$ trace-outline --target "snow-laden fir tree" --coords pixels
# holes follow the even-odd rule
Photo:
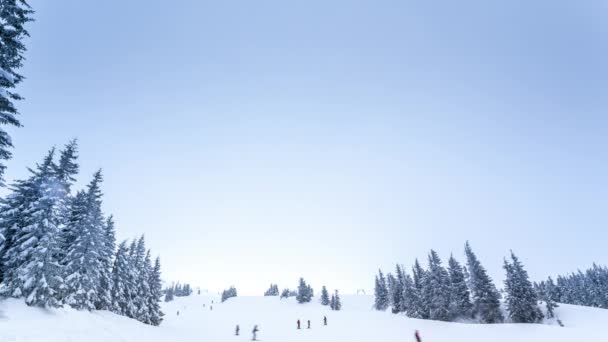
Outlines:
[[[394,302],[394,295],[397,290],[398,286],[397,285],[397,281],[395,277],[392,273],[390,273],[390,272],[386,274],[386,282],[387,286],[389,303],[389,307],[393,308],[392,311],[394,312],[395,303]]]
[[[417,309],[417,304],[419,303],[419,299],[417,296],[418,292],[414,285],[414,282],[409,274],[404,274],[404,285],[402,308],[407,316],[413,318],[421,318],[419,313]]]
[[[506,298],[505,300],[509,316],[514,323],[534,323],[539,322],[543,319],[543,315],[538,305],[538,298],[532,284],[529,280],[528,275],[519,259],[511,251],[511,264],[505,258],[504,263],[504,267],[506,271],[505,289],[506,293]]]
[[[16,127],[22,126],[17,118],[18,112],[14,102],[22,99],[21,95],[15,92],[15,88],[24,78],[17,70],[22,67],[26,48],[23,42],[24,37],[29,35],[25,28],[25,24],[32,20],[31,16],[33,12],[30,6],[23,0],[0,0],[0,124]],[[0,128],[0,185],[4,185],[4,173],[6,168],[4,161],[10,159],[12,154],[9,149],[13,147],[12,141],[10,136],[4,129]]]
[[[127,246],[127,241],[123,241],[118,245],[112,271],[112,283],[113,285],[111,290],[112,304],[112,309],[115,313],[126,316],[132,315],[135,311],[135,307],[132,301],[133,294],[136,290],[136,285],[133,281],[134,277],[131,276],[132,271],[129,258],[129,249]]]
[[[173,301],[174,299],[174,288],[172,287],[170,287],[165,290],[165,297],[164,301],[167,302]]]
[[[374,308],[377,310],[384,311],[388,308],[389,304],[389,296],[387,284],[386,280],[381,270],[380,269],[375,281],[375,297]]]
[[[109,216],[105,223],[103,230],[101,244],[101,251],[100,255],[102,267],[100,270],[100,280],[98,294],[98,300],[96,304],[96,309],[101,310],[112,310],[112,304],[111,290],[112,286],[112,274],[111,276],[113,255],[115,250],[115,246],[116,242],[113,216]]]
[[[300,278],[299,283],[296,299],[299,303],[305,303],[310,302],[313,296],[312,289],[305,281],[303,278]]]
[[[15,227],[9,248],[3,252],[3,261],[4,277],[3,282],[0,286],[0,294],[5,296],[24,297],[28,305],[47,307],[53,307],[60,306],[60,293],[63,283],[61,268],[57,257],[60,253],[60,246],[58,237],[63,225],[61,214],[65,209],[67,199],[66,188],[58,179],[56,175],[57,168],[53,160],[55,152],[53,148],[36,170],[30,170],[33,175],[24,183],[31,182],[22,189],[29,189],[26,194],[30,197],[25,201],[23,209],[19,215],[20,226]]]
[[[450,286],[448,273],[442,265],[442,263],[437,253],[432,249],[428,257],[429,266],[423,281],[424,285],[423,292],[423,297],[425,301],[429,306],[429,318],[433,320],[438,320],[447,321],[451,320],[450,311]]]
[[[162,288],[161,271],[160,258],[156,257],[154,265],[149,275],[148,283],[150,284],[150,295],[148,298],[148,306],[149,312],[150,324],[157,326],[162,322],[164,314],[163,313],[160,306],[160,302],[162,295]]]
[[[277,284],[271,284],[269,288],[264,294],[264,296],[279,296],[279,289]]]
[[[229,298],[236,297],[237,295],[237,291],[235,287],[233,286],[232,286],[228,289],[223,291],[223,292],[221,296],[221,301],[223,302],[229,299]]]
[[[290,297],[291,293],[289,289],[287,288],[286,288],[281,292],[280,299],[285,298],[286,298]]]
[[[73,239],[66,247],[64,260],[61,261],[64,266],[64,273],[67,293],[65,302],[74,308],[81,309],[94,310],[100,301],[99,293],[102,274],[109,261],[103,259],[111,257],[106,254],[104,243],[105,239],[105,220],[101,211],[101,191],[100,187],[102,180],[101,171],[97,171],[87,188],[84,204],[84,211],[81,207],[74,208],[82,214],[77,220],[71,220],[65,230]]]
[[[392,309],[393,313],[399,313],[405,311],[404,300],[404,290],[405,276],[406,274],[403,267],[398,264],[396,266],[396,276],[394,288],[393,292],[391,293],[391,297]]]
[[[341,310],[342,306],[340,297],[339,296],[338,290],[335,290],[335,292],[332,296],[332,297],[330,301],[330,308],[333,310],[337,311]]]
[[[464,269],[453,256],[450,256],[448,264],[448,270],[450,281],[450,316],[453,318],[459,317],[468,318],[472,318],[472,305],[469,291],[465,277]]]
[[[322,286],[321,296],[320,301],[322,305],[326,305],[325,306],[330,304],[330,300],[328,292],[326,286],[324,286],[326,285]]]
[[[504,319],[500,307],[499,294],[494,284],[472,250],[468,242],[465,245],[465,253],[467,257],[467,267],[470,277],[471,295],[473,307],[473,313],[481,323],[501,323]]]
[[[539,292],[540,299],[544,301],[545,303],[548,318],[553,318],[555,317],[554,313],[554,309],[560,306],[556,302],[559,298],[559,293],[557,287],[555,283],[550,276],[547,281],[541,283],[542,285]]]
[[[412,270],[412,276],[414,288],[414,295],[412,296],[415,301],[413,310],[417,313],[416,316],[423,319],[429,319],[430,316],[429,305],[425,300],[425,298],[423,295],[425,274],[426,272],[421,266],[417,258],[414,263]]]

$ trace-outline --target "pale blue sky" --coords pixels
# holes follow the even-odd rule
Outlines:
[[[318,287],[323,284],[350,292],[357,288],[371,288],[376,267],[392,268],[395,261],[408,265],[434,247],[445,260],[451,251],[462,260],[464,243],[467,238],[497,282],[503,280],[502,259],[511,248],[522,258],[533,278],[571,271],[595,262],[608,264],[608,61],[608,1],[573,1],[128,1],[30,0],[37,13],[31,26],[24,82],[19,91],[27,98],[19,106],[25,128],[12,130],[16,149],[7,173],[8,180],[24,176],[26,166],[36,163],[50,146],[78,137],[81,149],[82,185],[98,167],[104,167],[105,210],[115,215],[120,239],[145,232],[150,247],[162,257],[165,278],[220,288],[234,284],[245,293],[262,293],[270,282],[293,287],[301,274]]]

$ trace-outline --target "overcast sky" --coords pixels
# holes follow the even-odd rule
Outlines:
[[[555,1],[128,1],[30,0],[37,12],[31,25],[24,82],[18,90],[27,99],[18,104],[24,128],[11,130],[16,147],[6,175],[8,180],[19,178],[54,145],[60,146],[75,136],[80,140],[81,187],[100,166],[104,171],[105,212],[115,214],[119,239],[144,233],[153,252],[161,255],[164,279],[187,281],[213,290],[235,285],[244,294],[261,294],[271,281],[292,288],[302,275],[317,288],[324,284],[348,292],[372,287],[376,268],[393,269],[395,261],[410,266],[416,257],[424,259],[432,247],[446,260],[451,252],[463,261],[463,245],[467,239],[499,285],[503,281],[502,258],[513,248],[535,279],[588,266],[593,262],[607,264],[608,208],[608,1]]]

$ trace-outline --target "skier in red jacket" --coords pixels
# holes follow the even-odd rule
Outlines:
[[[416,330],[415,333],[415,337],[417,342],[421,342],[422,341],[418,330]]]

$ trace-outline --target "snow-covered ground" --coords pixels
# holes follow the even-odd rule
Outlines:
[[[346,341],[361,342],[381,341],[385,342],[414,341],[413,333],[418,328],[424,342],[478,342],[573,341],[608,341],[608,310],[566,305],[562,305],[555,311],[566,326],[562,327],[555,324],[508,324],[486,325],[438,322],[412,319],[386,312],[377,312],[370,309],[373,300],[372,296],[342,296],[343,310],[336,313],[315,302],[303,305],[297,304],[293,298],[281,300],[277,297],[241,297],[233,298],[222,304],[217,304],[218,298],[194,294],[189,297],[179,298],[172,302],[163,304],[166,319],[160,327],[153,327],[107,312],[83,312],[70,309],[46,310],[28,307],[20,300],[11,299],[0,301],[0,342],[19,341],[72,342],[127,342],[134,341],[157,342],[177,341],[184,342],[194,341],[227,342],[247,341],[251,339],[251,330],[255,324],[259,325],[258,339],[267,342],[303,341],[326,342]],[[236,323],[241,326],[241,336],[233,336]],[[296,322],[300,318],[303,330],[296,330]],[[323,315],[328,317],[328,326],[322,326]],[[311,320],[312,329],[306,329],[306,320]],[[214,299],[213,310],[208,307]]]

